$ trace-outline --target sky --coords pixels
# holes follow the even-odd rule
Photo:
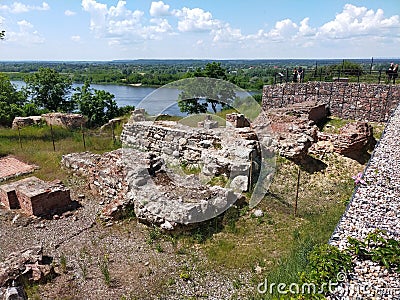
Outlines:
[[[400,58],[400,0],[246,0],[165,0],[159,1],[137,0],[70,0],[66,1],[54,0],[39,1],[33,0],[0,0],[0,30],[6,30],[6,38],[0,42],[0,61],[18,60],[96,61],[130,59],[312,59],[335,58],[341,59],[358,58]]]

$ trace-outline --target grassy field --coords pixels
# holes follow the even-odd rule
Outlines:
[[[19,130],[15,129],[0,129],[0,156],[11,154],[26,162],[36,164],[41,168],[35,172],[35,175],[45,180],[52,180],[57,178],[63,180],[65,177],[65,172],[59,168],[62,155],[68,153],[88,151],[99,153],[109,151],[118,148],[119,144],[118,140],[113,139],[111,130],[100,131],[98,130],[84,130],[83,135],[81,130],[69,130],[61,127],[37,126],[25,127]],[[117,138],[121,132],[121,125],[115,128],[114,134]]]

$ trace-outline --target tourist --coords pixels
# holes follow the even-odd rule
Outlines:
[[[293,80],[291,81],[295,82],[298,82],[298,73],[297,68],[294,68],[292,75],[293,73]]]
[[[386,73],[388,76],[388,82],[389,84],[391,80],[393,80],[393,84],[395,84],[395,80],[398,76],[398,64],[395,65],[392,61],[389,67],[387,71],[386,69]]]
[[[303,68],[300,66],[298,70],[297,80],[299,83],[303,82],[304,72]]]

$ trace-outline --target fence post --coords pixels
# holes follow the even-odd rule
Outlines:
[[[55,146],[54,136],[52,124],[50,124],[51,135],[52,139],[53,149],[54,153],[56,151]]]
[[[298,205],[298,198],[300,182],[300,168],[298,165],[297,176],[297,180],[296,193],[294,209],[294,217],[298,216],[297,215]]]
[[[85,136],[83,126],[81,123],[81,128],[83,143],[84,149],[86,152],[86,147]]]
[[[114,146],[116,142],[114,130],[114,123],[111,119],[112,130],[112,134],[113,144]]]
[[[373,56],[371,59],[370,72],[370,76],[372,74],[373,60]]]
[[[22,150],[22,144],[20,131],[20,127],[18,124],[18,134],[19,142],[21,150]]]

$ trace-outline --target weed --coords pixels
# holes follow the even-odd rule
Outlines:
[[[189,273],[182,271],[179,276],[179,277],[185,281],[187,281],[191,279],[191,275]]]
[[[169,278],[167,281],[167,285],[170,286],[175,285],[176,284],[176,280],[173,278]]]
[[[164,252],[164,250],[161,245],[162,244],[157,244],[156,246],[156,250],[159,254],[160,253]]]
[[[67,269],[67,260],[65,254],[61,254],[60,259],[60,263],[61,271],[64,273],[66,273]]]
[[[201,171],[201,167],[199,165],[195,164],[190,164],[185,161],[184,160],[181,164],[181,168],[184,173],[184,174],[188,175],[192,175],[192,174],[196,175],[200,173]]]
[[[111,282],[111,278],[109,270],[109,262],[108,255],[106,254],[104,254],[100,260],[99,258],[98,264],[101,272],[103,276],[104,281],[107,286],[110,286]]]
[[[80,250],[80,252],[78,262],[78,264],[82,274],[82,278],[85,280],[87,279],[88,273],[88,266],[91,262],[91,257],[85,248],[84,248]]]
[[[158,240],[162,237],[162,233],[158,227],[153,226],[149,231],[148,237],[146,242],[150,245],[154,243],[154,241],[156,241]]]

